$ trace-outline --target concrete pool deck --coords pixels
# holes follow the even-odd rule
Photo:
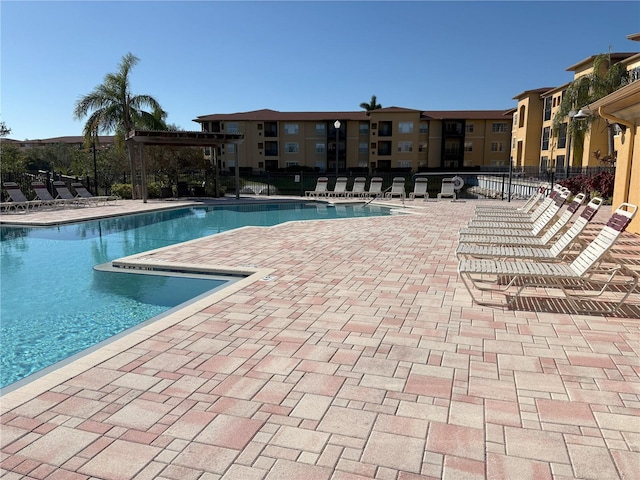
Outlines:
[[[0,397],[1,476],[5,478],[126,479],[331,479],[335,480],[502,479],[634,479],[640,467],[640,296],[636,290],[619,316],[575,315],[561,302],[540,300],[511,311],[474,305],[456,272],[457,231],[472,218],[475,205],[498,202],[392,201],[383,203],[411,211],[416,215],[293,222],[273,227],[248,227],[129,257],[122,262],[129,265],[176,266],[244,271],[249,277]],[[1,216],[20,218],[22,222],[47,222],[51,215],[66,216],[54,222],[100,215],[99,208],[132,211],[179,206],[177,202],[122,202],[117,206]],[[625,232],[614,252],[636,269],[640,263],[640,237]],[[591,235],[612,212],[604,207],[587,233]]]

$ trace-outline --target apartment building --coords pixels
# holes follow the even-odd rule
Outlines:
[[[254,171],[263,171],[294,167],[311,168],[322,172],[359,171],[367,172],[396,170],[413,171],[432,169],[457,169],[465,167],[488,168],[498,166],[508,166],[511,116],[512,111],[497,110],[475,111],[426,111],[396,107],[389,107],[366,112],[281,112],[270,110],[200,116],[193,121],[200,123],[202,131],[226,133],[243,133],[246,141],[240,146],[227,145],[214,152],[204,152],[208,156],[215,155],[222,169],[229,170],[236,166]]]
[[[601,162],[594,153],[599,152],[601,157],[608,152],[608,130],[606,121],[601,118],[596,118],[590,129],[586,130],[582,148],[575,148],[569,132],[572,121],[580,121],[570,116],[560,124],[558,131],[554,131],[554,120],[558,112],[566,90],[570,83],[560,86],[528,90],[514,97],[517,102],[512,131],[511,155],[515,167],[537,167],[542,171],[553,169],[563,172],[567,167],[594,166],[601,166]],[[640,53],[610,53],[610,64],[620,62],[626,66],[632,80],[640,76]],[[567,68],[567,71],[573,72],[573,81],[592,73],[597,55],[593,55]],[[606,69],[609,65],[601,64],[599,68]]]
[[[513,97],[517,102],[517,106],[513,115],[512,137],[511,148],[511,157],[514,163],[514,168],[535,167],[539,165],[541,156],[540,154],[543,128],[542,126],[543,118],[543,103],[540,96],[551,89],[550,87],[536,89],[525,91]]]

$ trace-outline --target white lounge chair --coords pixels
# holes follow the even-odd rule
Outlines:
[[[44,207],[65,207],[72,204],[72,201],[64,199],[57,199],[52,196],[49,192],[44,182],[40,181],[32,181],[32,187],[36,195],[37,199],[41,201],[41,205]]]
[[[541,198],[543,198],[550,189],[549,184],[541,184],[535,193],[531,195],[523,205],[515,208],[510,205],[502,205],[498,206],[494,205],[485,205],[477,206],[475,210],[476,214],[483,212],[507,212],[512,211],[525,212],[527,213],[533,210]]]
[[[557,261],[566,259],[567,250],[571,246],[579,242],[579,236],[594,217],[603,200],[597,197],[587,207],[568,230],[549,245],[526,245],[522,244],[498,245],[486,245],[475,243],[459,243],[456,252],[459,259],[466,258],[524,259],[535,259],[541,261]],[[532,237],[521,237],[526,239]]]
[[[369,186],[369,190],[364,193],[363,196],[370,197],[377,197],[382,195],[382,191],[383,179],[380,177],[372,177]]]
[[[392,183],[391,190],[385,194],[385,198],[389,198],[390,199],[396,197],[403,199],[406,197],[405,186],[405,177],[394,177]]]
[[[80,197],[85,198],[90,200],[92,199],[99,203],[103,202],[105,205],[112,200],[114,203],[121,199],[116,195],[94,195],[90,193],[82,183],[72,183],[71,185],[72,187]]]
[[[429,199],[428,186],[428,179],[425,177],[416,177],[414,184],[414,191],[409,193],[409,199],[414,200],[417,198],[421,197],[425,200]]]
[[[3,202],[3,208],[7,211],[22,211],[27,212],[42,205],[41,200],[28,200],[16,182],[4,182],[3,184],[11,200],[10,202]]]
[[[638,284],[638,274],[610,258],[606,258],[607,263],[603,262],[609,251],[619,236],[625,229],[637,212],[637,206],[627,203],[622,203],[599,233],[580,253],[572,262],[554,263],[522,260],[518,261],[479,259],[466,259],[459,262],[458,273],[474,302],[480,305],[503,307],[509,307],[522,297],[527,297],[522,293],[531,287],[540,296],[539,287],[553,288],[562,293],[566,299],[577,312],[594,313],[615,313],[622,305]],[[622,298],[617,302],[593,302],[594,298],[601,297],[612,284],[616,286],[615,292],[622,293]],[[477,291],[505,295],[504,301],[480,298]]]
[[[560,189],[554,190],[531,212],[507,212],[503,211],[499,212],[490,212],[486,211],[476,212],[474,219],[470,222],[483,221],[517,222],[525,221],[533,223],[549,208],[554,205],[558,195],[560,195],[564,192],[569,196],[571,192],[568,189],[562,188]]]
[[[499,221],[480,221],[473,219],[466,228],[462,228],[458,233],[462,234],[508,235],[523,236],[537,235],[545,229],[555,217],[569,194],[568,192],[552,192],[553,201],[534,222],[523,221],[515,222],[508,222],[503,219]]]
[[[63,181],[54,181],[53,184],[57,194],[56,198],[60,198],[66,200],[70,204],[78,206],[85,206],[92,205],[97,206],[97,202],[91,200],[76,196],[73,194],[71,192]]]
[[[439,200],[443,197],[451,197],[455,201],[457,197],[456,191],[455,191],[453,178],[442,178],[441,191],[437,195],[437,200]]]
[[[328,177],[318,177],[316,185],[315,190],[310,191],[306,191],[305,194],[308,197],[315,197],[326,196],[327,192],[328,181]]]
[[[542,236],[535,235],[529,230],[519,230],[520,235],[486,235],[481,233],[475,234],[459,234],[459,243],[472,243],[490,245],[534,245],[543,246],[548,244],[568,223],[583,202],[586,196],[584,193],[578,193],[569,206],[558,220],[550,227],[546,230]],[[592,217],[600,206],[603,200],[596,196],[583,211],[585,218],[590,215]]]
[[[351,191],[346,192],[346,197],[352,198],[353,197],[362,197],[365,192],[366,182],[366,177],[355,177],[353,185]]]
[[[328,191],[326,196],[333,197],[340,197],[345,196],[348,181],[348,177],[338,177],[333,191]]]

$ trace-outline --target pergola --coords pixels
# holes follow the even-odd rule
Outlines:
[[[146,171],[144,157],[144,145],[161,146],[204,147],[210,147],[215,161],[216,183],[216,192],[219,187],[218,169],[216,153],[216,147],[226,144],[241,144],[244,140],[244,134],[220,133],[193,131],[159,131],[133,130],[126,135],[126,142],[130,141],[138,144],[141,158],[142,188],[143,203],[147,203]],[[236,160],[235,165],[236,198],[239,198],[239,166]]]

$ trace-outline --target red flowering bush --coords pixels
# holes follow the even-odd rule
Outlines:
[[[574,194],[582,192],[589,195],[596,194],[604,199],[609,198],[613,196],[614,181],[615,177],[613,173],[605,171],[603,171],[596,174],[589,176],[582,175],[559,181],[559,184],[567,188]]]

